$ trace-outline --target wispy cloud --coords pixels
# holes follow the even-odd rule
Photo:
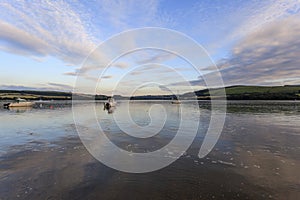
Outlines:
[[[157,50],[154,54],[152,51],[152,53],[147,55],[147,54],[143,56],[144,57],[137,60],[136,61],[137,64],[141,64],[154,63],[161,63],[163,62],[171,59],[176,57],[178,56],[171,53],[162,51],[159,50],[157,53]]]
[[[75,72],[66,72],[62,74],[64,75],[73,76],[77,76],[77,73]]]
[[[73,87],[69,85],[65,84],[57,83],[53,83],[51,82],[46,84],[49,85],[51,87],[55,88],[59,90],[69,90],[69,91],[73,89]]]
[[[285,1],[271,0],[262,1],[250,0],[248,1],[233,1],[223,6],[219,6],[215,8],[214,12],[206,14],[209,16],[202,19],[206,21],[197,24],[197,30],[201,30],[197,34],[202,34],[203,38],[207,38],[207,34],[213,27],[214,31],[210,33],[208,38],[209,44],[204,40],[204,44],[211,54],[216,54],[228,49],[235,45],[239,41],[248,35],[263,28],[271,23],[275,21],[280,20],[299,13],[300,9],[300,0],[289,0]],[[207,8],[202,6],[203,12],[206,12]]]
[[[244,84],[277,85],[280,81],[280,84],[288,84],[292,82],[294,84],[300,84],[300,72],[299,68],[300,64],[300,20],[299,15],[271,23],[265,27],[250,34],[246,37],[233,48],[231,58],[224,60],[218,65],[224,81],[226,85]],[[197,85],[204,85],[204,79],[192,81],[192,84]],[[207,77],[212,78],[217,74],[213,72],[206,75]]]
[[[79,65],[99,43],[112,35],[130,28],[134,28],[144,26],[160,26],[164,23],[159,10],[159,0],[140,1],[134,0],[125,1],[111,0],[102,0],[90,2],[54,1],[42,1],[32,0],[29,5],[26,1],[16,1],[4,0],[0,2],[0,26],[1,30],[0,37],[0,48],[11,53],[33,56],[53,56],[73,65]],[[123,45],[129,46],[135,43],[129,39],[122,42]],[[98,54],[92,54],[99,60],[106,56],[98,52]],[[124,64],[119,63],[116,67],[125,68]]]
[[[107,0],[102,0],[104,1],[99,1],[98,5],[98,9],[102,11],[102,13],[109,22],[109,23],[114,25],[114,27],[118,27],[120,29],[126,29],[131,28],[135,26],[139,27],[141,25],[145,25],[149,23],[153,23],[157,17],[159,1],[157,0],[140,1],[138,0],[121,1]]]
[[[104,75],[106,76],[102,76],[99,78],[105,79],[109,79],[113,77],[114,76],[108,75]]]
[[[246,36],[246,35],[255,31],[259,31],[264,26],[277,20],[282,19],[296,13],[300,10],[300,0],[290,0],[286,1],[270,0],[272,1],[258,2],[249,2],[248,6],[239,10],[235,15],[238,19],[238,16],[243,16],[243,13],[248,12],[250,13],[244,17],[245,18],[240,25],[235,28],[230,37],[235,38],[240,38]]]
[[[36,87],[32,87],[17,85],[0,85],[0,89],[3,90],[35,90],[52,91],[64,91],[69,92],[73,90],[73,87],[69,85],[65,84],[55,83],[46,83],[48,84],[43,84],[43,86]]]
[[[92,80],[90,74],[89,76],[88,72],[93,70],[98,72],[97,73],[101,72],[103,70],[104,66],[96,65],[85,65],[80,68],[75,69],[75,71],[67,72],[63,73],[63,75],[72,76],[77,76],[88,77],[88,79]],[[115,67],[121,69],[125,69],[129,67],[129,63],[123,62],[116,62],[112,64],[111,67]],[[96,80],[96,78],[94,79],[93,77],[93,80]]]
[[[115,62],[117,63],[113,63],[112,66],[115,67],[122,69],[128,68],[129,66],[129,64],[125,62]]]
[[[70,5],[63,1],[31,1],[29,6],[25,1],[2,1],[0,4],[1,15],[0,13],[0,26],[1,30],[0,37],[1,44],[0,42],[1,49],[17,54],[37,56],[53,56],[61,59],[68,63],[78,64],[84,59],[95,46],[92,36],[87,33],[85,26],[87,25],[82,24],[79,14],[72,9]]]
[[[29,87],[18,85],[0,85],[0,89],[3,90],[38,90],[41,88],[35,87]]]
[[[101,64],[104,60],[98,58],[94,64],[92,59],[88,59],[81,68],[77,68],[74,72],[67,72],[63,75],[76,76],[81,76],[90,80],[96,80],[96,78],[91,78],[90,74],[93,72],[93,74],[100,74],[104,68],[118,68],[125,71],[129,69],[139,67],[135,71],[130,73],[132,75],[136,75],[144,73],[147,70],[149,74],[151,71],[169,72],[171,70],[162,70],[162,68],[158,69],[160,66],[154,63],[162,63],[169,60],[174,59],[179,57],[174,54],[160,50],[146,49],[139,49],[129,53],[122,56],[116,60],[108,66],[105,66],[105,64]],[[135,49],[135,41],[132,41],[126,44],[122,44],[124,48],[128,49],[128,45]],[[111,61],[106,60],[108,64]],[[145,64],[151,64],[146,66]],[[182,69],[177,68],[181,71]]]
[[[9,51],[9,52],[21,54],[25,55],[32,54],[40,56],[44,56],[48,54],[49,53],[53,53],[51,48],[46,42],[39,38],[31,35],[23,30],[20,29],[5,22],[1,21],[0,22],[0,30],[1,28],[0,37],[0,44],[2,44],[0,47],[3,50]]]

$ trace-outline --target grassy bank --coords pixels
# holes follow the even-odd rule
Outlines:
[[[225,88],[226,94],[228,100],[300,100],[300,86],[231,86]],[[210,98],[210,94],[213,97],[217,97],[221,94],[221,90],[222,89],[218,88],[217,89],[205,90],[196,91],[195,93],[199,99],[204,98]],[[184,96],[187,95],[186,93]]]

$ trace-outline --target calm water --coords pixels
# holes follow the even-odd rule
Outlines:
[[[119,102],[115,110],[103,110],[103,102],[97,102],[95,113],[89,113],[87,108],[91,103],[79,102],[75,105],[76,109],[81,111],[81,117],[88,123],[95,115],[99,124],[109,139],[119,147],[131,152],[147,152],[156,150],[168,144],[175,135],[179,127],[181,114],[191,122],[199,122],[197,136],[188,151],[178,160],[169,166],[161,170],[145,174],[130,174],[116,171],[107,167],[96,160],[85,150],[80,141],[74,125],[71,102],[52,102],[29,109],[0,109],[0,160],[0,199],[79,199],[86,198],[121,199],[125,198],[138,199],[289,199],[297,199],[300,195],[300,177],[299,173],[300,161],[300,102],[290,101],[283,102],[279,101],[232,101],[228,102],[228,111],[224,128],[220,138],[213,150],[207,157],[200,159],[197,155],[208,127],[210,116],[210,102],[186,102],[180,105],[173,105],[169,102],[155,101],[151,102],[137,101],[130,104],[130,113],[133,121],[141,127],[151,124],[151,117],[167,121],[152,138],[141,139],[128,136],[124,130],[136,130],[134,125],[127,123],[125,116],[127,110],[124,102]],[[154,104],[159,104],[164,107],[150,108]],[[113,120],[117,116],[122,127]],[[200,107],[200,117],[194,109]],[[177,149],[170,149],[170,155]],[[192,131],[186,128],[186,133]]]

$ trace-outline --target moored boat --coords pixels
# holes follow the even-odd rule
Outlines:
[[[175,104],[181,104],[181,101],[179,100],[174,100],[170,103]]]
[[[4,104],[4,107],[30,107],[34,105],[34,102],[31,102],[24,99],[18,98],[13,102],[11,103]]]
[[[116,102],[113,98],[109,98],[107,102],[105,104],[104,102],[104,106],[107,110],[108,109],[112,107],[115,107],[116,106]]]
[[[178,99],[179,93],[177,90],[177,95],[173,98],[171,103],[174,104],[181,104],[181,101]]]

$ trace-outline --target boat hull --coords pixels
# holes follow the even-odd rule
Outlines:
[[[115,107],[115,103],[109,102],[108,102],[104,104],[105,108],[108,108]]]
[[[175,104],[181,104],[181,101],[173,101],[170,103]]]
[[[30,107],[34,105],[34,102],[19,102],[17,103],[11,103],[7,106],[10,107]]]

